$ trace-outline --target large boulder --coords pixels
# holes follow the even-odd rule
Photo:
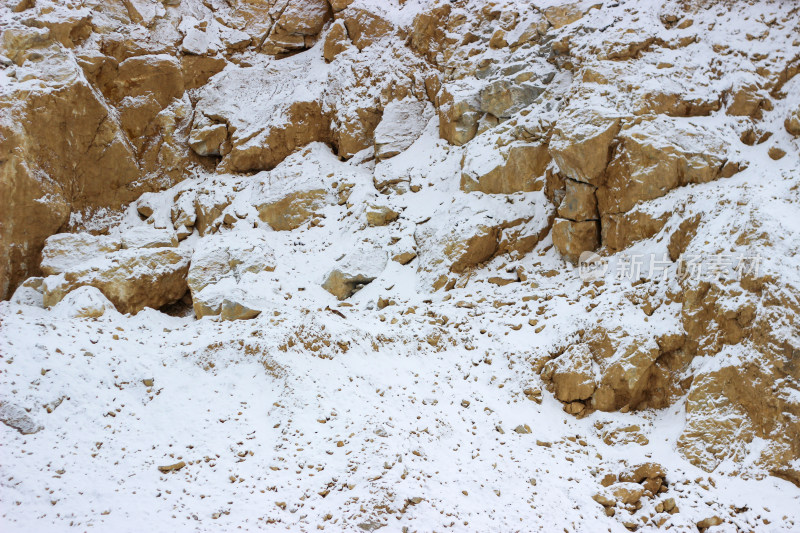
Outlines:
[[[619,144],[607,168],[605,181],[597,191],[598,204],[601,214],[626,212],[638,203],[663,196],[676,187],[694,183],[704,183],[732,175],[739,168],[731,161],[735,158],[723,137],[712,130],[667,117],[659,117],[631,124],[619,132]]]
[[[173,248],[146,248],[142,249],[126,249],[89,259],[75,268],[61,274],[47,277],[44,281],[44,303],[48,308],[58,304],[65,296],[78,287],[91,286],[100,290],[115,306],[121,313],[136,313],[145,307],[159,308],[176,301],[185,295],[188,289],[186,278],[189,269],[190,251]]]
[[[456,82],[443,87],[438,96],[439,133],[440,137],[455,145],[462,145],[474,138],[478,131],[478,122],[483,114],[480,110],[480,101],[479,94],[471,84]]]
[[[85,233],[66,233],[53,235],[46,240],[41,255],[41,269],[45,275],[61,274],[76,269],[90,258],[96,257],[119,250],[122,246],[121,240],[117,237],[102,235],[94,235]]]
[[[680,379],[691,357],[685,357],[682,350],[683,338],[679,335],[662,335],[656,338],[643,335],[633,335],[619,327],[612,330],[599,326],[580,335],[578,340],[556,353],[542,368],[541,377],[552,389],[559,400],[571,406],[575,414],[580,413],[585,408],[603,411],[613,411],[625,408],[664,407],[684,393]]]
[[[331,142],[330,118],[323,108],[322,94],[325,72],[311,66],[311,57],[301,54],[282,59],[280,69],[277,65],[242,66],[230,67],[216,76],[199,91],[195,115],[196,119],[191,132],[191,137],[198,153],[222,155],[220,170],[235,172],[272,169],[298,148],[315,141]],[[209,119],[204,117],[213,117],[215,124],[226,124],[228,138],[224,147],[220,147],[222,129],[209,131]],[[294,68],[286,69],[287,62],[294,64]]]
[[[518,193],[507,200],[493,195],[484,195],[480,200],[481,209],[476,211],[471,195],[457,196],[456,201],[438,210],[425,222],[417,226],[414,236],[419,256],[418,270],[424,286],[431,289],[451,288],[460,275],[501,253],[512,252],[524,253],[531,250],[549,229],[554,210],[542,191],[527,193]]]
[[[8,77],[0,90],[0,160],[6,161],[0,170],[0,196],[9,200],[0,214],[0,273],[2,297],[6,298],[23,279],[38,272],[36,259],[47,237],[53,234],[67,221],[70,211],[93,207],[118,207],[124,202],[134,199],[141,189],[131,185],[143,176],[132,148],[114,113],[87,80],[82,69],[68,51],[57,45],[47,46],[48,41],[32,39],[12,54],[18,59],[14,77]]]
[[[433,115],[433,108],[430,103],[411,99],[398,100],[388,104],[384,109],[381,121],[375,129],[374,133],[375,151],[375,156],[378,161],[390,158],[406,150],[418,138]]]
[[[290,0],[273,25],[268,36],[262,45],[262,51],[273,54],[284,54],[305,49],[313,45],[318,35],[327,21],[332,18],[332,11],[328,2],[324,0]]]
[[[116,312],[114,305],[103,294],[100,290],[92,286],[82,286],[68,293],[62,300],[52,307],[52,311],[57,314],[70,318],[98,318],[109,312]]]
[[[611,154],[611,144],[620,128],[621,119],[615,111],[602,108],[585,107],[565,111],[555,125],[549,146],[550,153],[561,171],[565,176],[577,181],[598,185],[601,180]]]
[[[274,231],[289,231],[317,218],[323,208],[338,203],[338,197],[333,187],[333,180],[329,178],[332,169],[341,163],[326,145],[315,143],[285,160],[281,165],[270,172],[261,174],[262,178],[260,182],[253,185],[253,201],[260,220],[267,223]]]
[[[270,272],[275,270],[275,259],[271,248],[262,236],[235,233],[221,233],[206,237],[202,240],[193,253],[187,279],[188,286],[191,291],[194,310],[197,317],[220,315],[226,300],[230,302],[228,316],[236,316],[240,318],[245,315],[247,306],[243,303],[240,285],[249,281],[248,274],[256,275],[262,272]]]
[[[469,142],[462,160],[461,189],[466,192],[477,191],[490,194],[508,194],[516,192],[529,192],[544,189],[544,174],[550,158],[546,144],[515,141],[501,147],[494,146],[495,137],[485,134]]]
[[[325,277],[322,287],[340,300],[344,300],[350,297],[362,287],[376,279],[385,269],[388,259],[386,251],[379,247],[363,245],[353,250],[335,264]]]
[[[795,389],[788,384],[797,383],[800,378],[796,365],[786,364],[785,355],[767,351],[746,350],[746,356],[729,358],[718,364],[708,364],[695,377],[686,402],[687,421],[677,443],[678,449],[690,462],[706,471],[713,471],[725,461],[730,465],[741,465],[749,463],[756,468],[788,480],[800,487],[800,404]]]
[[[600,227],[598,222],[593,220],[581,221],[576,221],[560,218],[555,220],[552,231],[552,237],[554,245],[564,258],[573,263],[577,263],[582,253],[595,250],[600,246]]]

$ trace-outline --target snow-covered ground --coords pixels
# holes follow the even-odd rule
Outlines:
[[[693,531],[695,522],[714,515],[730,517],[740,530],[795,531],[800,527],[800,494],[790,483],[771,477],[758,481],[708,474],[680,459],[674,444],[684,422],[682,404],[657,412],[594,414],[580,420],[564,414],[561,405],[545,392],[540,405],[526,398],[522,390],[539,385],[526,359],[538,341],[516,303],[503,312],[491,307],[480,311],[419,302],[415,315],[393,306],[384,309],[340,308],[344,318],[324,310],[305,312],[289,305],[250,321],[223,322],[170,317],[150,309],[136,315],[77,320],[2,302],[2,390],[21,399],[44,430],[28,436],[2,425],[2,531],[114,531],[310,530],[408,529],[412,531],[626,531],[593,500],[603,474],[618,471],[622,464],[657,461],[667,469],[668,492],[680,509],[661,527]],[[599,421],[622,427],[638,423],[649,440],[649,445],[607,446],[595,426]],[[455,345],[441,341],[439,350],[426,341],[435,327],[428,322],[447,312]],[[157,467],[185,461],[181,470],[162,474]],[[347,350],[322,345],[323,339],[348,343]],[[303,341],[317,342],[318,351],[301,349]],[[654,510],[648,502],[633,520]],[[531,433],[513,431],[526,424]],[[518,332],[508,327],[523,322]],[[730,524],[719,531],[736,531]]]

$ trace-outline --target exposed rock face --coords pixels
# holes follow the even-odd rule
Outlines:
[[[687,358],[682,349],[684,339],[680,336],[665,336],[656,340],[643,337],[632,336],[621,330],[609,331],[598,328],[585,334],[583,342],[573,344],[543,366],[542,375],[544,380],[551,383],[556,397],[579,413],[588,408],[603,411],[613,411],[623,408],[664,407],[683,392],[677,376],[691,358]]]
[[[482,114],[479,109],[479,97],[468,87],[449,86],[442,89],[438,97],[439,122],[440,136],[455,145],[463,145],[472,139],[478,131],[478,122]]]
[[[381,121],[375,129],[374,133],[375,145],[375,156],[377,160],[388,159],[407,149],[419,136],[427,123],[433,115],[433,108],[428,102],[410,101],[392,101],[384,109]]]
[[[392,222],[398,218],[399,213],[387,207],[374,207],[367,210],[366,215],[367,223],[371,226],[384,226]]]
[[[682,126],[670,119],[659,119],[652,121],[644,121],[623,130],[620,134],[619,145],[608,167],[605,183],[597,191],[600,213],[618,213],[628,211],[640,202],[657,198],[677,187],[693,183],[705,183],[721,177],[728,158],[727,146],[717,137],[699,128]]]
[[[318,212],[325,206],[334,204],[338,201],[332,189],[332,183],[325,179],[324,173],[326,164],[336,164],[336,159],[325,146],[316,144],[302,153],[286,160],[280,167],[272,172],[261,185],[260,201],[256,206],[260,219],[277,231],[289,231],[297,228],[318,216]]]
[[[279,18],[275,21],[269,35],[262,46],[263,51],[275,54],[282,54],[307,48],[311,46],[327,21],[332,17],[331,9],[327,1],[321,0],[313,0],[306,2],[289,2],[280,14]]]
[[[583,252],[595,250],[599,247],[600,241],[600,231],[599,224],[595,221],[590,220],[578,222],[564,219],[556,219],[553,225],[552,237],[554,245],[565,258],[573,263],[577,263],[580,257]]]
[[[519,251],[523,253],[530,251],[549,228],[552,213],[542,192],[519,197],[518,202],[510,203],[487,196],[485,204],[488,209],[481,213],[472,213],[466,202],[457,203],[436,213],[428,222],[417,227],[414,236],[421,261],[418,270],[433,289],[452,288],[460,275],[500,253]]]
[[[794,37],[798,13],[787,7],[708,0],[666,3],[648,10],[629,2],[550,2],[540,7],[503,2],[311,0],[136,0],[90,1],[14,0],[0,7],[0,199],[0,294],[24,313],[53,313],[52,317],[126,319],[114,315],[191,300],[195,316],[246,321],[275,303],[308,311],[317,308],[318,284],[356,311],[378,289],[378,309],[403,303],[399,294],[412,287],[426,304],[423,349],[474,343],[457,337],[439,314],[452,296],[477,316],[500,315],[489,331],[498,351],[526,352],[510,331],[536,334],[535,374],[570,414],[666,408],[685,397],[686,422],[676,447],[692,464],[712,473],[772,473],[800,486],[797,264],[798,168],[800,43]],[[620,472],[594,499],[608,512],[636,509],[664,488],[664,469],[649,463]],[[620,267],[631,247],[637,256],[664,259],[663,279],[638,275],[622,283],[580,282],[572,263],[594,250]],[[694,278],[688,270],[696,259],[710,265],[731,252],[755,255],[769,263],[769,273],[734,280]],[[597,421],[597,434],[608,445],[649,444],[642,417],[630,423]],[[42,429],[24,409],[2,402],[0,420],[26,434]],[[739,12],[759,30],[744,32],[734,22]],[[723,521],[714,517],[686,522],[705,529]],[[496,333],[508,324],[508,340]],[[533,431],[520,423],[520,436]]]
[[[55,234],[48,238],[42,251],[41,269],[46,275],[62,274],[78,267],[89,258],[98,256],[119,250],[122,246],[121,239],[109,236],[97,236],[86,233],[80,233],[68,234]]]
[[[159,308],[180,299],[188,289],[186,279],[191,254],[181,250],[168,248],[145,248],[120,250],[106,255],[91,257],[86,261],[63,273],[45,278],[44,283],[44,305],[50,307],[58,303],[71,291],[81,286],[91,286],[100,290],[115,306],[121,313],[135,313],[146,307]]]
[[[387,260],[386,252],[380,248],[362,247],[353,251],[336,263],[335,267],[328,273],[322,287],[340,300],[344,300],[348,298],[362,286],[371,282],[379,276],[386,266]]]
[[[323,112],[320,91],[323,84],[315,70],[308,65],[304,57],[300,55],[284,60],[297,62],[297,72],[303,74],[300,79],[287,78],[284,72],[277,68],[243,67],[231,68],[212,79],[210,83],[202,88],[195,112],[197,116],[212,117],[217,124],[226,123],[229,135],[224,151],[213,144],[203,151],[210,153],[219,150],[222,156],[221,170],[232,172],[241,172],[272,169],[296,149],[314,141],[330,142],[330,118]],[[193,126],[191,136],[195,139],[202,139],[209,135],[207,122],[199,121]],[[230,93],[234,87],[251,86],[255,79],[259,80],[258,91],[249,93],[238,91],[236,95]],[[249,110],[246,114],[239,112],[244,106]],[[301,85],[305,90],[297,90]]]
[[[202,248],[196,250],[192,256],[187,279],[188,286],[191,291],[195,316],[199,317],[218,315],[226,309],[225,302],[229,302],[227,314],[222,319],[252,318],[259,313],[249,308],[241,300],[241,292],[237,288],[238,283],[247,276],[275,270],[275,259],[272,251],[266,241],[228,233],[215,235],[209,238]]]
[[[621,119],[614,111],[588,108],[572,110],[564,114],[555,125],[549,147],[551,155],[564,175],[574,180],[598,186],[611,155],[611,144],[620,128]]]
[[[63,316],[74,318],[97,318],[102,316],[108,312],[116,311],[114,306],[103,294],[100,290],[92,286],[82,286],[70,292],[59,302],[53,307],[53,311]]]
[[[478,191],[491,194],[510,194],[516,192],[528,192],[541,190],[544,186],[543,174],[550,161],[546,145],[538,143],[514,142],[500,149],[491,147],[492,136],[486,136],[469,143],[462,162],[461,189],[467,192]]]
[[[800,136],[800,107],[799,107],[792,111],[791,115],[787,118],[784,124],[787,132],[796,137]]]

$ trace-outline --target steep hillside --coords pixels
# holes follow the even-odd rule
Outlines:
[[[797,531],[800,527],[800,47],[800,6],[785,1],[667,0],[663,2],[520,0],[10,0],[0,7],[0,293],[0,437],[0,528],[4,531],[207,531],[216,530],[363,531]]]

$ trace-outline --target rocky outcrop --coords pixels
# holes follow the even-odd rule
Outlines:
[[[313,45],[317,37],[326,22],[332,18],[332,12],[329,3],[324,0],[314,0],[304,2],[290,1],[280,13],[279,17],[274,23],[267,37],[261,47],[264,52],[279,55],[306,49]]]
[[[487,196],[483,199],[486,210],[479,213],[472,212],[468,202],[463,199],[436,213],[425,223],[417,226],[414,236],[420,260],[418,270],[428,286],[435,290],[453,287],[460,275],[501,253],[525,252],[530,251],[549,229],[552,213],[542,192],[520,196],[516,201],[507,202],[496,197]]]
[[[552,385],[556,398],[565,403],[565,409],[574,414],[585,413],[587,409],[605,411],[649,407],[653,408],[664,407],[683,393],[680,373],[691,360],[691,356],[683,351],[684,338],[679,334],[664,335],[656,339],[632,335],[620,329],[608,331],[601,327],[584,334],[579,342],[572,343],[543,366],[541,375],[544,380]]]
[[[468,145],[462,161],[461,189],[466,192],[478,191],[490,194],[510,194],[516,192],[530,192],[544,189],[544,172],[550,161],[547,148],[544,144],[515,141],[499,149],[491,144],[497,139],[489,135],[476,139]]]
[[[239,287],[240,283],[247,282],[250,278],[263,272],[273,272],[276,266],[274,255],[271,248],[265,240],[232,233],[214,235],[205,240],[204,246],[193,253],[187,279],[187,283],[192,295],[194,311],[197,318],[218,315],[227,309],[223,319],[253,318],[259,313],[245,305],[243,292]]]
[[[404,100],[390,102],[384,109],[382,117],[374,132],[375,156],[378,161],[388,159],[406,150],[420,135],[426,125],[433,115],[433,108],[429,103],[412,100]]]
[[[387,255],[385,251],[376,247],[363,246],[354,250],[338,261],[326,276],[322,286],[326,290],[340,300],[346,300],[365,285],[376,279],[383,271],[387,263]]]
[[[100,290],[92,286],[81,286],[68,293],[62,300],[52,307],[52,311],[59,315],[71,318],[98,318],[109,312],[115,312],[116,308],[103,294]]]
[[[597,192],[598,206],[603,215],[628,211],[638,203],[660,197],[677,187],[697,183],[705,183],[723,177],[728,177],[737,171],[738,167],[730,161],[728,147],[720,137],[702,128],[678,124],[674,119],[660,118],[631,125],[620,132],[619,145],[606,171],[606,179]]]
[[[326,165],[334,165],[338,162],[328,148],[320,144],[316,144],[286,161],[278,168],[271,172],[259,186],[257,209],[259,218],[276,231],[288,231],[296,229],[307,222],[315,220],[326,205],[333,205],[339,201],[332,186],[332,182],[326,179]]]
[[[85,286],[96,287],[121,313],[136,313],[145,307],[159,308],[180,299],[188,290],[186,279],[191,254],[182,250],[171,248],[132,248],[99,255],[83,256],[83,261],[72,265],[58,274],[47,277],[43,282],[43,302],[46,307],[51,307],[59,303],[73,290]]]

